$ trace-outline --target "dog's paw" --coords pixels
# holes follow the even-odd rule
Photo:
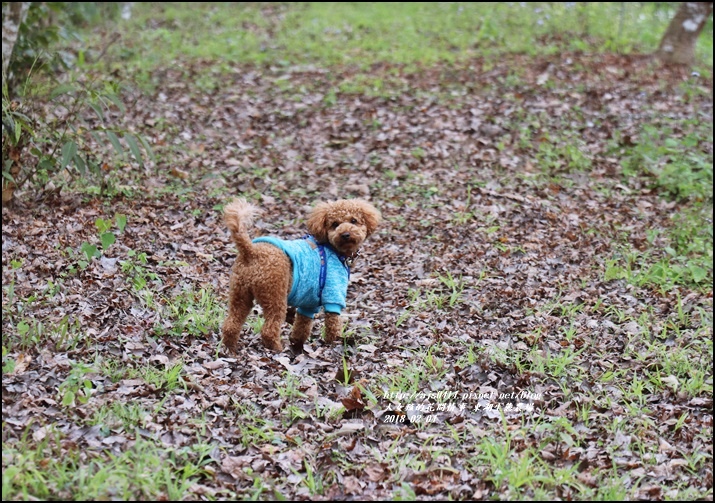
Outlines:
[[[238,338],[228,333],[224,332],[222,339],[222,343],[224,347],[229,353],[236,354],[238,351]]]
[[[290,351],[294,357],[298,356],[304,353],[304,346],[302,342],[291,342],[289,347]]]
[[[263,343],[266,348],[277,353],[279,353],[283,351],[283,346],[280,340],[263,339]]]

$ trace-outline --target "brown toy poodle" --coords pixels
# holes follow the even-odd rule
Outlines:
[[[307,226],[310,234],[303,239],[287,241],[272,237],[263,237],[251,240],[248,232],[257,208],[239,197],[224,208],[224,219],[238,250],[230,280],[230,299],[228,315],[222,327],[222,341],[228,349],[235,352],[243,325],[255,301],[262,306],[265,320],[261,335],[264,346],[279,353],[283,348],[280,337],[280,328],[288,313],[289,306],[297,311],[290,337],[291,348],[296,353],[300,353],[311,332],[314,316],[322,307],[325,312],[325,341],[331,343],[341,336],[342,328],[339,314],[345,305],[351,263],[365,239],[375,231],[381,219],[380,213],[368,202],[357,199],[318,204],[309,215]]]

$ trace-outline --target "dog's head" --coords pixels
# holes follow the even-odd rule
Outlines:
[[[360,199],[353,199],[349,200],[340,200],[328,203],[324,202],[318,204],[312,211],[307,222],[308,231],[321,243],[328,243],[341,254],[348,257],[353,257],[367,237],[375,231],[381,220],[381,216],[378,210],[368,202]]]

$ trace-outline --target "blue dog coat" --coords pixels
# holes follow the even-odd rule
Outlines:
[[[261,237],[254,239],[253,243],[265,242],[275,246],[284,251],[292,262],[293,283],[288,298],[288,304],[297,308],[298,313],[312,319],[322,306],[325,312],[340,314],[346,303],[347,289],[350,271],[343,257],[339,255],[331,246],[317,243],[311,235],[304,239],[288,241],[273,237]],[[314,249],[309,240],[318,246]]]

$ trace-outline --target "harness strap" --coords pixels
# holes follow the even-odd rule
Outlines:
[[[322,305],[322,295],[326,281],[327,273],[327,261],[325,253],[324,245],[318,242],[311,234],[304,236],[304,239],[309,240],[313,246],[318,251],[320,258],[319,288],[318,296],[320,304]]]
[[[319,293],[318,295],[320,304],[323,305],[322,296],[323,290],[326,282],[327,270],[327,264],[324,247],[322,244],[318,244],[317,247],[320,256],[321,264],[320,268],[319,289]]]

